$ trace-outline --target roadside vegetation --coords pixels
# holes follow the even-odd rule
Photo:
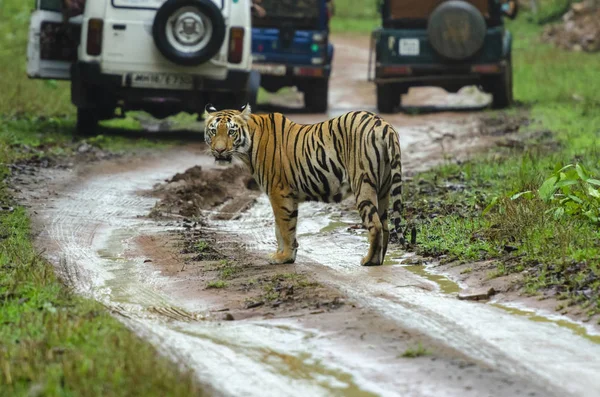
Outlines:
[[[514,36],[514,69],[516,108],[507,112],[490,112],[483,123],[500,124],[507,120],[527,118],[530,125],[519,128],[523,141],[514,148],[499,148],[472,161],[460,164],[450,162],[429,172],[417,176],[407,188],[409,216],[418,228],[417,250],[422,254],[442,257],[446,261],[472,262],[482,260],[495,260],[496,268],[491,277],[517,272],[522,273],[523,287],[531,294],[545,293],[565,300],[565,306],[579,304],[590,317],[600,312],[600,139],[600,98],[593,81],[597,81],[597,66],[600,62],[600,55],[559,50],[540,41],[541,27],[529,22],[527,13],[508,25]]]
[[[0,118],[0,396],[128,396],[132,395],[155,396],[186,396],[203,394],[192,375],[161,355],[150,345],[140,339],[115,318],[100,304],[74,295],[56,276],[53,268],[32,245],[32,229],[26,212],[11,196],[6,180],[13,169],[31,165],[42,166],[64,161],[81,152],[82,145],[108,153],[128,151],[158,145],[146,139],[106,136],[100,136],[82,141],[73,137],[74,111],[70,101],[68,82],[28,80],[25,73],[27,36],[32,1],[0,0]],[[138,127],[131,120],[109,124],[119,128]]]
[[[330,23],[330,28],[333,33],[351,32],[360,33],[369,33],[375,28],[381,25],[379,13],[379,0],[354,1],[350,0],[334,0],[335,7],[334,14]]]

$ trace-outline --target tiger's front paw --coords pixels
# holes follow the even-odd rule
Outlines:
[[[269,255],[268,260],[269,264],[288,264],[293,263],[295,262],[295,258],[296,256],[294,251],[294,253],[290,253],[282,252],[279,251],[277,252]]]
[[[378,261],[376,257],[371,258],[367,257],[363,257],[361,264],[363,266],[379,266],[383,263],[382,262],[381,260]]]

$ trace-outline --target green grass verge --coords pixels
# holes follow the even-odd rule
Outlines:
[[[525,129],[529,131],[552,131],[551,143],[545,138],[526,143],[525,148],[492,153],[464,164],[449,164],[418,176],[407,188],[409,216],[418,224],[418,251],[428,255],[445,256],[446,260],[472,261],[483,259],[497,259],[498,268],[494,275],[524,271],[524,287],[531,293],[550,289],[559,295],[585,307],[589,316],[600,312],[600,230],[598,224],[583,216],[573,215],[554,216],[556,203],[541,200],[536,193],[544,181],[553,174],[557,166],[579,163],[585,166],[596,179],[600,179],[600,102],[594,83],[600,55],[565,52],[539,42],[540,28],[526,22],[527,15],[508,25],[514,36],[514,55],[515,96],[528,110],[532,123]],[[530,190],[535,193],[532,198],[510,199],[514,194]],[[489,113],[491,117],[511,117],[516,111]],[[497,203],[488,212],[484,211],[492,201]]]
[[[53,267],[43,260],[33,247],[29,220],[24,209],[12,200],[3,181],[9,173],[9,164],[45,158],[59,158],[75,153],[81,142],[73,138],[74,110],[70,102],[68,82],[28,80],[25,71],[28,22],[33,1],[5,0],[0,2],[0,116],[0,396],[126,396],[133,395],[162,396],[166,395],[185,396],[203,394],[190,373],[182,372],[179,367],[161,355],[149,344],[140,339],[112,316],[98,303],[75,296],[56,278]],[[124,130],[122,136],[97,136],[86,141],[106,151],[115,152],[157,146],[148,139],[130,139]],[[118,121],[112,127],[128,129],[139,127],[133,120]]]
[[[379,12],[379,0],[354,1],[350,0],[335,0],[335,12],[330,22],[330,27],[332,32],[337,33],[352,32],[365,33],[370,32],[381,24]]]
[[[153,347],[138,338],[115,319],[98,303],[75,296],[55,278],[53,268],[32,248],[30,225],[25,211],[18,207],[12,212],[6,211],[0,212],[0,395],[9,396],[41,395],[46,396],[126,396],[134,395],[153,396],[173,395],[178,396],[201,395],[200,390],[189,373],[182,374],[175,365],[157,354]]]

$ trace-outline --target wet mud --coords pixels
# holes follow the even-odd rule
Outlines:
[[[192,369],[215,395],[240,396],[543,396],[583,396],[600,387],[599,344],[556,322],[533,321],[527,316],[490,304],[457,300],[456,293],[465,286],[438,274],[433,266],[419,266],[411,254],[393,248],[384,266],[369,269],[358,265],[368,243],[351,200],[337,205],[306,203],[299,208],[299,255],[295,265],[267,266],[265,256],[275,248],[273,219],[269,202],[234,163],[231,168],[217,167],[203,144],[190,144],[151,155],[113,160],[67,169],[54,169],[36,173],[36,182],[19,191],[20,198],[28,205],[39,233],[37,243],[65,280],[80,294],[99,300],[133,330],[157,346],[162,353]],[[462,159],[507,137],[491,132],[477,112],[463,112],[384,115],[399,131],[406,174],[422,171],[449,158]],[[327,115],[292,113],[288,116],[298,122],[316,122],[356,108],[374,110],[374,86],[366,81],[367,39],[347,36],[334,38],[337,48],[332,84],[331,109]],[[458,106],[455,97],[427,88],[407,94],[405,103],[439,108]],[[463,105],[482,107],[479,97]]]

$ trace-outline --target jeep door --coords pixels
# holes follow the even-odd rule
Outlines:
[[[81,35],[81,25],[82,17],[78,16],[70,19],[68,23],[64,23],[60,0],[36,0],[36,7],[31,16],[28,41],[27,56],[27,73],[30,78],[47,79],[57,79],[66,80],[70,79],[70,72],[71,64],[77,60],[77,51]]]
[[[263,16],[253,16],[252,44],[254,61],[288,65],[323,65],[328,63],[327,16],[324,0],[263,0],[259,4],[267,13]]]

